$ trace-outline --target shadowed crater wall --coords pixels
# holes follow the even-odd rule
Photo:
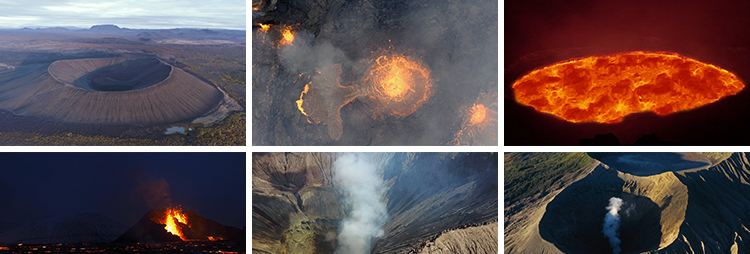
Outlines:
[[[138,59],[127,60],[111,65],[105,66],[84,74],[79,78],[72,82],[72,85],[88,90],[99,91],[124,91],[140,89],[154,85],[168,78],[171,72],[172,67],[163,63],[155,58],[136,58]],[[52,65],[49,72],[54,76],[60,76],[53,72],[53,66],[62,65],[64,62],[57,62],[58,65]],[[70,62],[76,60],[66,60]]]
[[[172,123],[195,118],[207,112],[219,104],[224,95],[217,87],[202,80],[179,68],[170,65],[154,57],[111,57],[109,58],[88,58],[56,61],[51,63],[31,63],[20,66],[13,71],[0,73],[0,108],[9,110],[20,116],[33,116],[53,121],[75,123],[116,125],[140,125],[145,126]]]
[[[621,222],[619,232],[623,253],[639,252],[657,248],[661,237],[661,228],[660,221],[661,211],[660,207],[648,198],[615,191],[596,190],[592,191],[579,189],[573,192],[568,192],[565,197],[560,196],[548,205],[548,211],[540,222],[540,232],[545,239],[555,244],[561,250],[567,250],[566,253],[612,253],[612,248],[602,232],[604,219],[609,198],[616,197],[623,199],[623,205],[620,211]],[[579,205],[572,206],[570,202],[575,202]]]

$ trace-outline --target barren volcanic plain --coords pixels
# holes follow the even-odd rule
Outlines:
[[[747,88],[750,77],[750,19],[747,14],[750,10],[748,1],[722,0],[713,2],[651,1],[640,0],[623,2],[580,1],[573,3],[564,3],[557,1],[515,1],[505,1],[504,117],[505,145],[521,146],[557,145],[750,145],[749,121],[745,115],[750,109],[750,93]],[[606,56],[635,51],[678,55],[720,68],[725,71],[720,74],[728,77],[735,76],[737,80],[724,89],[715,77],[718,72],[703,72],[692,66],[690,71],[679,70],[638,63],[644,70],[623,69],[621,64],[628,65],[629,59],[610,62],[602,61],[588,73],[579,66],[558,72],[568,77],[569,82],[564,85],[555,85],[554,79],[541,82],[550,85],[544,92],[552,94],[577,93],[563,101],[571,105],[540,111],[518,99],[521,94],[513,88],[514,84],[531,73],[549,66],[584,58]],[[581,118],[577,121],[566,121],[562,114],[575,119],[578,113],[598,110],[611,112],[598,116],[609,121],[594,121]],[[614,83],[621,81],[619,88],[603,93],[597,78],[614,76]],[[713,102],[698,107],[696,101],[707,97]],[[601,100],[585,100],[590,96],[602,93]],[[544,99],[533,102],[539,108],[546,106]],[[561,114],[542,113],[554,110]],[[653,74],[656,79],[643,78]],[[659,66],[669,66],[668,60]],[[682,108],[677,104],[692,104]],[[639,105],[632,111],[630,105]],[[624,112],[629,112],[623,117],[619,116]]]
[[[245,43],[244,30],[178,29],[151,30],[121,28],[113,25],[100,25],[85,29],[50,28],[28,29],[0,29],[0,144],[5,145],[245,145],[244,109],[245,99]]]
[[[505,155],[505,253],[747,253],[750,247],[745,239],[750,238],[748,210],[750,206],[750,183],[750,164],[746,153],[510,153]]]
[[[470,253],[498,253],[498,191],[497,186],[498,160],[497,153],[372,153],[342,154],[316,153],[254,153],[252,160],[252,253],[259,253]]]
[[[498,89],[498,2],[482,0],[395,1],[379,0],[351,1],[344,0],[322,1],[305,0],[297,1],[253,0],[252,55],[253,145],[289,146],[294,145],[497,145]]]

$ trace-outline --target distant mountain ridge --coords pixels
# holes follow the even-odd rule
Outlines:
[[[73,215],[57,217],[28,223],[10,231],[0,234],[0,242],[6,243],[43,244],[47,244],[60,243],[64,244],[75,243],[104,243],[111,242],[127,230],[127,227],[114,220],[99,214],[89,213],[82,213]]]
[[[193,40],[204,39],[214,39],[212,40],[223,39],[225,40],[242,38],[243,42],[246,35],[245,30],[222,29],[194,28],[149,29],[137,29],[125,28],[112,24],[104,24],[102,25],[95,25],[87,29],[83,28],[79,29],[71,27],[51,27],[33,28],[11,29],[0,29],[6,31],[14,31],[34,33],[76,34],[101,35],[109,36],[136,37],[151,39],[189,39]]]

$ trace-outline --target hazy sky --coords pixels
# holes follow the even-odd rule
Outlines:
[[[209,28],[232,29],[245,29],[246,1],[242,0],[104,0],[97,1],[87,0],[36,0],[32,1],[0,0],[0,27],[7,28],[71,26],[85,28],[100,24],[112,24],[127,28],[142,28],[151,29],[174,28]]]
[[[150,210],[162,208],[172,205],[181,205],[184,210],[193,210],[199,215],[223,224],[241,228],[245,226],[246,194],[245,153],[0,153],[0,233],[32,221],[83,213],[98,213],[131,227]]]

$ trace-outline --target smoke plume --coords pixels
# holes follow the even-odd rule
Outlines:
[[[347,214],[339,226],[338,245],[335,254],[363,254],[370,253],[373,240],[384,235],[383,228],[387,220],[386,206],[383,199],[385,189],[383,185],[382,172],[378,171],[368,155],[358,154],[346,154],[334,161],[334,179],[343,195],[342,202]]]
[[[603,230],[604,235],[608,238],[614,254],[619,254],[621,251],[620,245],[621,241],[618,236],[618,232],[620,224],[620,217],[618,213],[623,203],[622,199],[614,197],[609,199],[609,205],[605,208],[609,211],[605,216]]]

